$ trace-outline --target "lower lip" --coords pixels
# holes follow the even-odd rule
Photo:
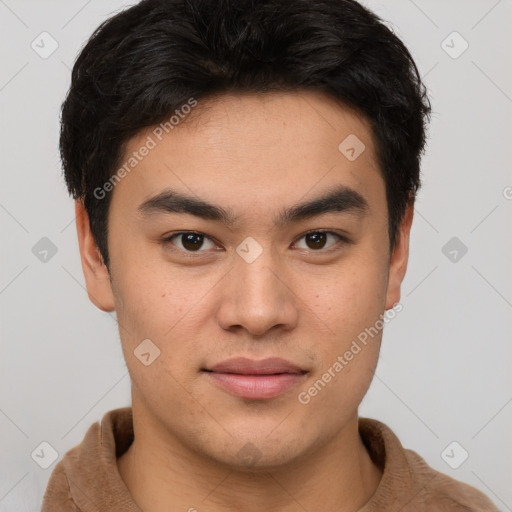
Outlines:
[[[226,391],[231,394],[246,399],[260,400],[274,398],[300,383],[306,374],[300,373],[289,373],[266,375],[247,375],[226,373],[210,372],[204,372],[217,384]]]

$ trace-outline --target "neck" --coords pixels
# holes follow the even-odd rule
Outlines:
[[[163,432],[150,421],[144,420],[134,411],[134,428],[135,438],[128,451],[118,459],[119,473],[139,507],[148,512],[165,512],[169,510],[222,512],[231,511],[257,512],[264,510],[271,512],[317,512],[334,509],[338,512],[352,512],[358,510],[371,498],[379,483],[382,472],[373,463],[359,435],[357,415],[352,418],[335,437],[285,466],[239,471],[188,449],[168,432]]]

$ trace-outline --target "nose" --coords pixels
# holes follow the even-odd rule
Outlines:
[[[216,314],[219,325],[224,329],[230,331],[245,330],[253,336],[262,336],[272,330],[291,330],[296,326],[298,319],[297,295],[294,290],[298,283],[291,281],[277,258],[270,249],[266,249],[251,263],[236,255],[234,261],[234,267],[225,277],[225,285]]]

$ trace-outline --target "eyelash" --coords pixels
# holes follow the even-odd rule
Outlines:
[[[352,243],[352,241],[346,237],[333,231],[320,229],[314,229],[303,234],[296,240],[298,241],[311,234],[323,233],[335,235],[339,239],[337,243],[326,249],[320,249],[316,250],[312,249],[297,249],[302,251],[306,250],[311,253],[326,254],[338,249],[337,246],[341,243],[344,245],[348,245]],[[213,239],[202,232],[194,231],[178,231],[162,239],[163,244],[173,246],[172,249],[185,254],[188,256],[197,257],[209,252],[208,250],[189,251],[175,247],[172,241],[175,238],[185,234],[195,234],[203,236],[206,239],[215,243]]]

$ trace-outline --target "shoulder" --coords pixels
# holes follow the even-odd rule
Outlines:
[[[43,499],[41,512],[80,512],[72,497],[71,492],[64,465],[61,460],[54,469],[47,484]]]
[[[90,426],[81,442],[66,452],[62,459],[57,463],[49,478],[43,498],[42,512],[78,512],[82,510],[91,510],[91,504],[99,504],[103,504],[102,510],[113,510],[110,505],[120,498],[125,503],[129,502],[130,498],[117,470],[117,463],[116,456],[125,451],[133,439],[133,429],[131,408],[127,407],[109,411],[104,414],[101,423],[97,421]],[[96,505],[92,508],[100,510]]]
[[[420,486],[419,492],[416,501],[421,502],[424,506],[426,511],[434,510],[441,512],[455,511],[466,512],[499,512],[497,508],[490,500],[487,496],[473,486],[457,480],[432,468],[414,450],[404,449],[404,453],[409,465],[410,470],[416,475],[416,479]],[[415,506],[415,510],[419,509]]]
[[[398,438],[388,426],[374,419],[359,418],[359,432],[372,460],[382,471],[381,482],[369,503],[363,508],[364,512],[381,512],[385,510],[398,510],[406,512],[499,512],[497,508],[485,494],[470,485],[454,479],[430,467],[420,455],[412,450],[404,448]]]

